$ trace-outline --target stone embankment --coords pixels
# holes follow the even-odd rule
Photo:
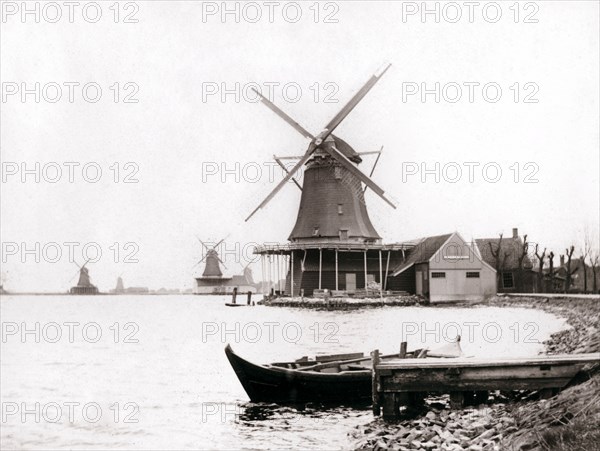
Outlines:
[[[258,303],[267,306],[289,307],[319,309],[331,309],[342,310],[363,308],[389,306],[405,306],[424,305],[429,303],[424,298],[414,295],[405,295],[403,296],[345,297],[341,298],[335,297],[331,297],[327,299],[321,298],[303,297],[278,297],[271,299],[266,299]]]
[[[575,383],[550,399],[539,399],[536,392],[491,393],[486,403],[460,410],[450,410],[448,397],[428,398],[426,402],[426,410],[417,416],[394,423],[386,423],[378,418],[368,425],[359,427],[350,434],[355,443],[354,449],[367,450],[502,450],[582,450],[591,451],[600,449],[600,373],[596,367]],[[486,301],[485,305],[538,308],[567,319],[570,328],[555,334],[545,343],[547,354],[600,352],[600,299],[585,299],[522,297],[499,297]]]

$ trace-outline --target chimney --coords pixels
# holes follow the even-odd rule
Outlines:
[[[565,264],[565,257],[564,255],[560,255],[560,266],[564,266]]]
[[[518,236],[518,228],[514,228],[512,229],[513,237],[514,239],[518,238],[519,234]]]

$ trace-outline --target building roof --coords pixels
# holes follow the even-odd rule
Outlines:
[[[501,244],[500,256],[501,262],[506,254],[506,258],[503,269],[508,270],[520,268],[518,260],[522,252],[523,242],[520,237],[511,237],[505,238],[503,237]],[[498,247],[499,236],[494,238],[483,238],[475,240],[477,246],[483,260],[495,269],[496,262],[495,258],[492,254],[492,249],[495,251]],[[528,255],[526,255],[523,261],[523,265],[525,268],[530,267],[534,267]]]
[[[406,260],[402,263],[393,269],[392,274],[395,276],[399,274],[410,267],[415,264],[429,261],[431,258],[453,234],[444,234],[446,235],[441,235],[422,238],[418,241]]]

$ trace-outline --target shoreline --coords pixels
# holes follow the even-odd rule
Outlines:
[[[396,451],[415,450],[481,451],[486,450],[547,450],[596,449],[600,440],[600,373],[597,368],[587,381],[566,388],[550,399],[537,399],[537,392],[517,392],[509,393],[491,392],[487,403],[458,410],[450,410],[448,395],[427,398],[427,409],[419,416],[388,424],[378,417],[366,425],[358,427],[348,435],[355,440],[353,449],[364,450],[392,450]],[[600,352],[600,297],[582,299],[557,296],[495,296],[486,301],[468,305],[475,306],[518,307],[540,309],[565,319],[570,327],[554,334],[544,343],[546,354]]]
[[[431,305],[423,298],[416,295],[403,295],[389,296],[382,297],[378,296],[368,297],[331,297],[327,299],[323,298],[303,297],[279,297],[268,300],[261,300],[256,304],[271,307],[284,307],[314,309],[345,310],[351,309],[372,308],[388,306],[400,306]]]

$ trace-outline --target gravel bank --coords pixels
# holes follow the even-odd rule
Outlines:
[[[416,416],[392,424],[386,423],[378,418],[368,425],[359,427],[349,435],[355,440],[355,449],[366,450],[519,450],[569,450],[584,449],[588,451],[600,449],[600,374],[596,369],[588,374],[589,380],[565,389],[556,396],[545,400],[539,400],[536,392],[491,393],[487,401],[477,406],[458,410],[450,410],[448,396],[426,399],[427,410]],[[503,297],[499,296],[486,301],[485,305],[498,306],[538,308],[567,319],[571,328],[555,334],[545,343],[547,354],[600,352],[600,299],[584,299],[521,297]]]

